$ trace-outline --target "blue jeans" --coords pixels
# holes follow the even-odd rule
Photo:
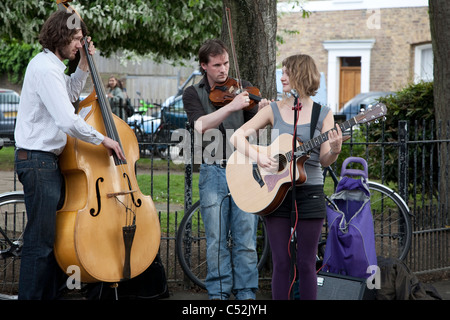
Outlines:
[[[256,215],[244,212],[238,208],[230,196],[224,169],[216,165],[201,164],[199,185],[201,209],[201,213],[205,228],[207,244],[207,262],[208,270],[205,283],[210,299],[228,299],[232,293],[238,300],[254,299],[258,286],[258,277],[256,243],[256,234],[258,219]],[[234,243],[231,252],[227,245],[227,237],[230,232]]]
[[[50,153],[37,151],[18,150],[15,157],[16,169],[19,180],[23,185],[24,196],[28,219],[24,235],[24,245],[22,249],[18,298],[22,300],[49,300],[57,298],[58,290],[64,282],[64,274],[57,264],[53,251],[55,235],[56,212],[62,195],[63,177],[58,166],[58,157]]]

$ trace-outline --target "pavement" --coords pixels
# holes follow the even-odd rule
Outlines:
[[[443,300],[450,300],[450,271],[446,272],[435,272],[432,277],[423,277],[425,282],[435,288]],[[206,291],[183,290],[177,289],[175,290],[170,290],[170,296],[164,300],[209,300]],[[17,181],[15,179],[13,171],[0,171],[0,194],[6,192],[17,190],[22,190],[22,185]],[[271,300],[271,295],[269,291],[257,292],[257,300]],[[419,280],[423,278],[420,275]],[[427,280],[429,278],[432,280]]]

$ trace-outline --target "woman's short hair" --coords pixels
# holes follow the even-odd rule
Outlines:
[[[77,14],[77,13],[64,10],[57,10],[47,19],[42,28],[39,37],[39,41],[43,48],[44,49],[48,49],[55,53],[56,49],[60,49],[69,44],[72,40],[74,35],[81,29],[84,37],[89,33],[85,24]]]
[[[281,66],[286,67],[286,71],[289,77],[290,87],[298,92],[301,97],[308,96],[315,96],[318,90],[320,83],[320,74],[314,61],[313,58],[308,55],[304,54],[298,54],[287,57],[283,61]]]

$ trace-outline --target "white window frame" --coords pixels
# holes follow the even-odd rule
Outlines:
[[[432,45],[433,44],[429,43],[427,44],[419,45],[415,47],[414,66],[414,80],[416,84],[417,83],[421,80],[432,81],[434,76],[432,72],[431,77],[432,78],[427,78],[423,79],[422,76],[422,55],[424,50],[428,50],[431,49],[432,51]]]
[[[375,39],[364,39],[360,40],[329,40],[323,42],[323,46],[328,52],[327,94],[328,98],[328,105],[333,111],[338,112],[339,110],[339,102],[340,58],[343,57],[361,57],[361,92],[368,92],[370,88],[370,73],[371,51],[375,43]]]

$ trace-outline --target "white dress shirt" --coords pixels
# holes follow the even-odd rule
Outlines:
[[[64,74],[66,66],[54,53],[48,50],[44,50],[33,58],[30,62],[25,73],[24,82],[19,105],[15,133],[16,148],[20,149],[37,150],[51,152],[58,155],[62,152],[66,144],[68,135],[96,145],[100,144],[105,137],[89,125],[79,115],[75,114],[72,102],[76,102],[87,80],[88,73],[78,68],[70,77]]]

